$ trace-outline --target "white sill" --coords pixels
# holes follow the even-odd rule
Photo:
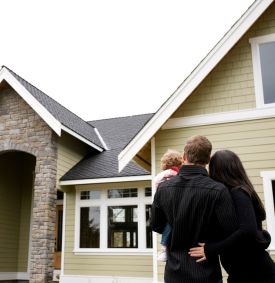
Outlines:
[[[271,108],[275,107],[275,103],[267,103],[269,104],[264,104],[256,108]]]
[[[140,255],[144,256],[144,255],[148,256],[152,256],[153,254],[153,250],[152,248],[143,250],[135,249],[117,249],[113,248],[115,249],[105,249],[107,250],[99,249],[78,249],[73,251],[74,253],[74,255]]]

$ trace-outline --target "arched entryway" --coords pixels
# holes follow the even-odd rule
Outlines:
[[[36,162],[36,157],[28,153],[17,151],[8,151],[0,153],[0,241],[0,280],[23,280],[29,278],[30,262],[31,230],[34,183],[34,173]]]

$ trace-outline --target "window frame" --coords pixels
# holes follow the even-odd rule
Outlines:
[[[146,205],[152,205],[152,196],[145,196],[145,187],[150,187],[146,185],[133,184],[126,186],[121,185],[119,186],[112,184],[106,184],[105,186],[99,185],[84,185],[76,186],[75,205],[75,222],[74,245],[74,254],[77,255],[153,255],[153,248],[146,248]],[[107,219],[108,215],[108,206],[129,206],[131,205],[137,205],[138,209],[138,248],[108,248],[108,223]],[[100,207],[100,248],[80,248],[80,207]],[[138,188],[138,197],[120,198],[108,198],[108,190],[113,189],[129,189],[132,188]],[[81,200],[81,191],[87,191],[87,190],[91,191],[96,190],[101,190],[101,199],[91,199]]]
[[[248,39],[250,44],[251,42],[252,58],[253,69],[254,81],[255,90],[256,106],[257,108],[268,107],[274,107],[275,103],[271,103],[267,104],[264,103],[264,94],[263,90],[262,73],[261,68],[260,55],[259,46],[262,44],[270,43],[275,42],[275,33],[271,34],[257,37]]]
[[[272,181],[275,181],[275,171],[261,171],[261,176],[263,179],[264,196],[265,202],[266,214],[266,218],[268,230],[271,236],[271,242],[269,247],[267,248],[269,249],[271,254],[275,254],[275,212],[274,201],[272,185]]]

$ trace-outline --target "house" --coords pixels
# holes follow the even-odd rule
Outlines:
[[[169,147],[182,152],[185,139],[196,134],[204,135],[213,143],[213,151],[226,148],[234,151],[239,155],[255,188],[266,207],[268,229],[273,239],[268,250],[275,261],[275,235],[274,202],[275,176],[275,0],[256,0],[243,15],[169,98],[156,113],[136,116],[85,122],[6,67],[0,70],[0,152],[1,179],[0,196],[1,218],[0,253],[1,257],[0,280],[26,280],[43,283],[59,280],[63,282],[104,282],[163,283],[164,264],[156,261],[161,236],[152,232],[148,224],[151,203],[155,188],[154,177],[160,170],[160,159]]]

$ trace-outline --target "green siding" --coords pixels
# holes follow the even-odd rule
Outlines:
[[[66,132],[62,131],[61,136],[58,141],[58,149],[57,172],[57,188],[58,190],[62,190],[60,185],[59,184],[59,179],[67,172],[85,156],[85,155],[91,151],[91,147],[78,139],[71,135]]]
[[[102,276],[136,277],[140,277],[153,278],[153,256],[140,256],[136,255],[130,256],[120,255],[110,255],[106,256],[96,255],[73,255],[74,245],[75,221],[75,188],[73,187],[70,192],[67,193],[66,210],[66,221],[65,244],[65,250],[64,273],[66,275],[79,275]],[[147,186],[151,186],[151,181],[144,181],[142,182],[116,183],[89,185],[89,188],[94,187],[108,187],[115,188],[139,186],[142,185]]]
[[[32,172],[34,169],[35,163],[35,159],[33,156],[23,153],[14,152],[10,153],[5,153],[0,155],[0,229],[0,272],[27,272],[29,247],[29,239],[31,212],[31,199],[33,184],[33,177]]]
[[[251,46],[249,42],[249,38],[272,34],[275,34],[275,2],[257,21],[252,27],[236,45],[232,49],[201,84],[190,96],[188,100],[184,103],[174,115],[173,118],[223,112],[238,110],[256,108],[252,62]]]
[[[263,186],[263,182],[260,176],[260,171],[275,170],[275,119],[273,118],[260,120],[239,122],[214,125],[202,126],[186,128],[166,130],[160,131],[156,136],[156,173],[161,172],[160,163],[160,159],[169,147],[183,152],[185,140],[190,137],[198,134],[206,136],[211,142],[213,146],[213,153],[218,150],[225,149],[231,150],[238,154],[243,163],[249,177],[263,202],[264,202]],[[158,268],[159,282],[163,282],[164,268],[164,264],[158,262]],[[160,235],[158,235],[158,249],[160,249]],[[226,274],[223,270],[225,277],[226,279]]]

